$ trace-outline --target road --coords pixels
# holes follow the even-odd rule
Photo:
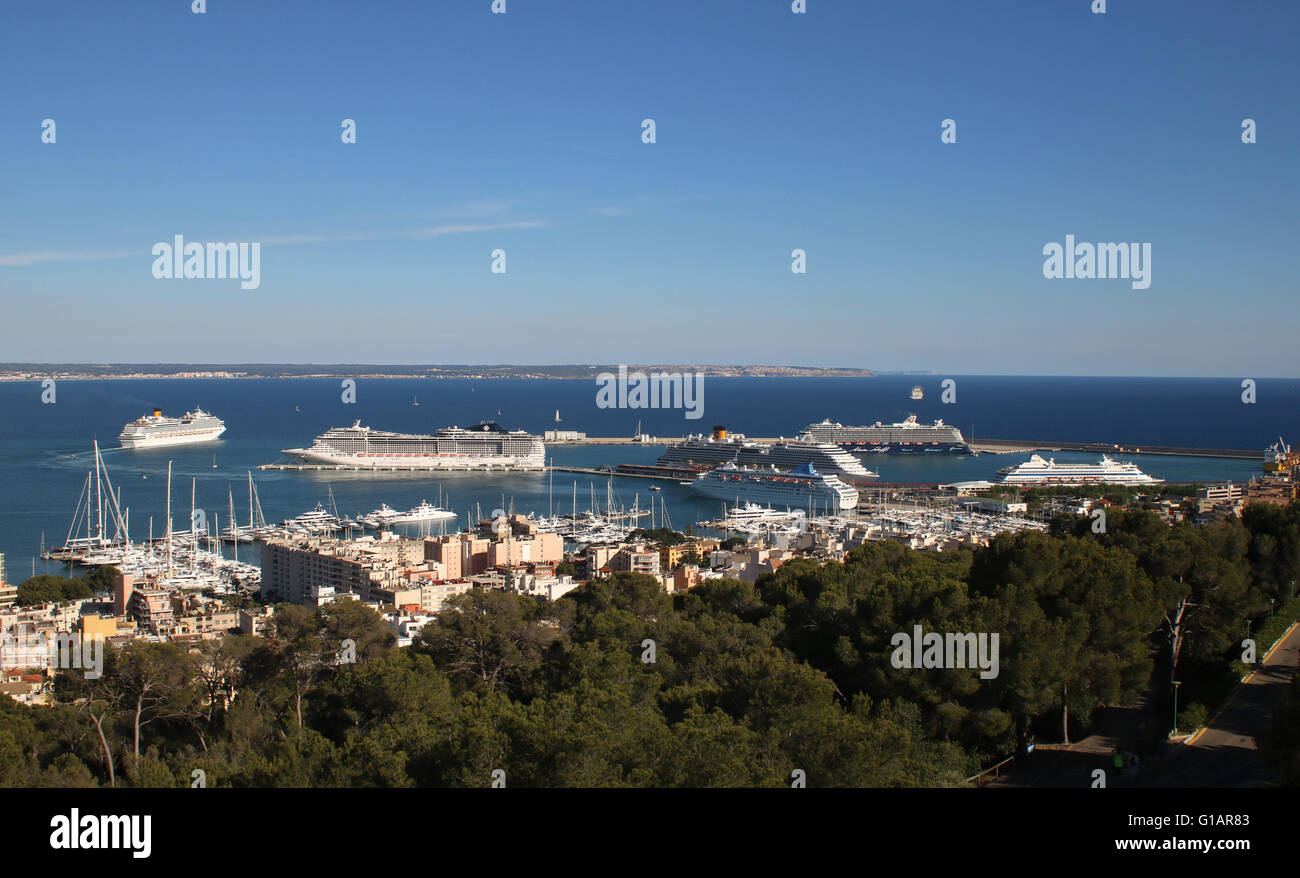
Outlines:
[[[1037,748],[1031,758],[1010,767],[988,786],[1090,788],[1095,769],[1105,769],[1107,786],[1209,788],[1260,787],[1274,782],[1270,769],[1258,750],[1256,737],[1266,735],[1271,723],[1273,702],[1300,668],[1300,625],[1296,625],[1261,662],[1257,671],[1237,686],[1205,728],[1183,745],[1173,749],[1166,758],[1147,758],[1138,777],[1131,779],[1116,778],[1111,761],[1114,748],[1133,749],[1145,752],[1152,749],[1152,730],[1159,727],[1145,699],[1134,707],[1106,708],[1098,719],[1099,732],[1067,747],[1052,745]]]

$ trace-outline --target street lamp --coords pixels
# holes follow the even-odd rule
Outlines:
[[[1173,735],[1177,736],[1177,698],[1178,688],[1181,684],[1181,681],[1174,680],[1172,683],[1173,687]]]
[[[1269,602],[1270,600],[1270,621],[1273,617],[1274,611],[1275,598],[1270,597]]]

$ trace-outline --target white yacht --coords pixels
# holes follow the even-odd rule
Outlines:
[[[390,519],[392,524],[403,524],[445,520],[457,518],[457,514],[422,501],[420,505],[411,509],[404,513],[400,513]]]

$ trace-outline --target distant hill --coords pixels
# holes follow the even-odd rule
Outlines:
[[[618,373],[618,364],[580,364],[533,366],[507,365],[393,365],[371,364],[148,364],[0,363],[0,380],[29,380],[49,377],[70,379],[111,378],[327,378],[357,377],[378,378],[511,378],[594,379],[601,373]],[[876,372],[856,368],[709,364],[629,365],[626,371],[698,373],[708,377],[874,377]]]

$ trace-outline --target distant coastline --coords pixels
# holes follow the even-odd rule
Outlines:
[[[347,378],[385,379],[528,379],[593,380],[602,372],[617,372],[620,365],[558,365],[536,366],[486,365],[435,365],[401,366],[366,364],[245,364],[237,365],[193,364],[70,364],[0,363],[0,381],[136,379]],[[707,377],[875,377],[877,373],[866,369],[827,367],[674,364],[670,365],[629,365],[624,366],[629,372],[697,373]]]

